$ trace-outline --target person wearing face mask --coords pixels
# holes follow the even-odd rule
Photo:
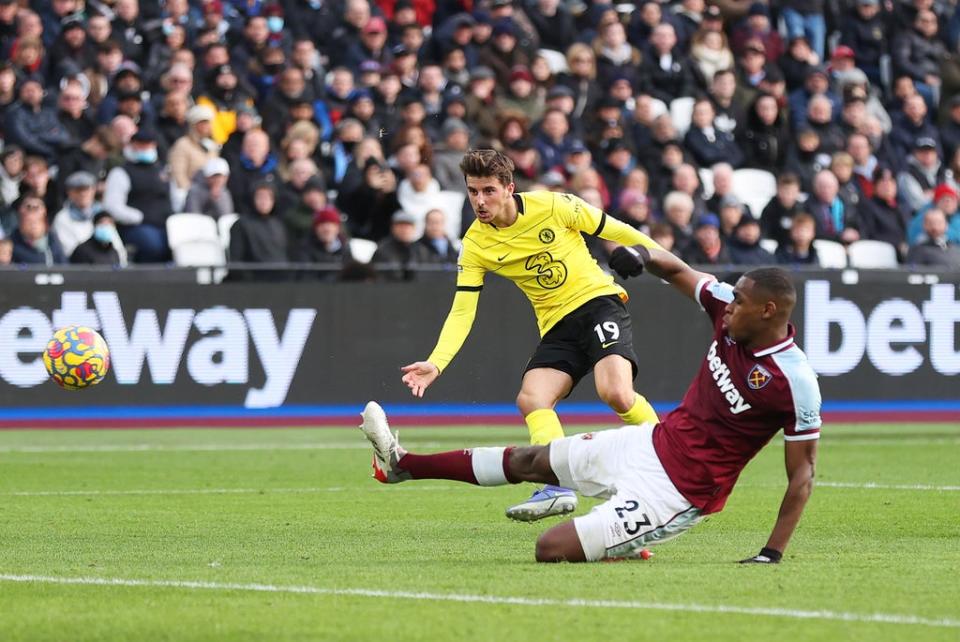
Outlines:
[[[76,247],[70,257],[70,263],[81,264],[110,265],[123,267],[127,265],[127,257],[126,250],[120,238],[113,220],[109,213],[102,211],[93,216],[92,233],[88,239]]]
[[[46,217],[47,210],[42,200],[34,196],[28,196],[22,200],[18,208],[18,226],[11,236],[13,243],[12,263],[21,264],[36,264],[49,266],[66,263],[66,257],[55,234],[49,232]]]
[[[120,235],[124,242],[136,247],[135,261],[139,263],[165,262],[171,258],[165,228],[166,220],[172,212],[172,206],[168,172],[158,161],[156,137],[151,130],[139,129],[124,150],[124,164],[111,170],[107,176],[104,194],[104,206],[118,224]]]
[[[237,128],[237,112],[244,106],[253,107],[253,102],[239,83],[239,78],[234,68],[229,64],[216,65],[209,73],[206,84],[207,92],[196,100],[197,104],[211,108],[214,113],[211,136],[217,144],[224,144],[230,136]]]
[[[219,146],[211,137],[212,131],[213,110],[206,106],[196,105],[187,110],[186,118],[189,128],[186,135],[176,140],[169,152],[168,159],[171,176],[177,188],[181,190],[188,190],[194,177],[205,165],[207,161],[218,156]]]
[[[69,176],[64,183],[67,199],[63,207],[56,215],[53,220],[52,228],[62,245],[65,255],[69,256],[80,243],[89,238],[93,231],[93,217],[102,210],[102,205],[96,199],[95,191],[97,180],[92,173],[84,171],[78,171]]]

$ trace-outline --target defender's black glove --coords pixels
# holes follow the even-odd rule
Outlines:
[[[622,246],[617,248],[613,251],[609,260],[609,265],[620,277],[625,279],[630,277],[639,276],[643,272],[645,264],[650,258],[649,250],[643,246],[630,247]]]
[[[742,560],[738,563],[745,564],[778,564],[782,558],[782,553],[772,548],[763,547],[758,555]]]

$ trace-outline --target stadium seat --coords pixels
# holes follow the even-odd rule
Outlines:
[[[553,75],[555,75],[569,71],[567,63],[566,57],[562,52],[550,49],[539,49],[537,53],[540,56],[544,58]]]
[[[898,269],[898,261],[896,248],[889,243],[883,241],[869,240],[860,240],[850,244],[847,250],[850,266],[855,268],[874,269]]]
[[[377,244],[373,241],[359,238],[354,238],[349,240],[349,246],[353,259],[361,263],[369,263],[373,256],[377,248]]]
[[[672,122],[677,131],[678,136],[681,138],[686,134],[690,127],[695,97],[684,96],[686,97],[679,97],[671,101],[669,107]]]
[[[813,246],[817,253],[820,267],[830,269],[842,269],[847,267],[847,255],[846,248],[841,244],[837,242],[823,239],[813,240]]]
[[[226,252],[229,247],[230,239],[230,230],[239,217],[239,215],[235,213],[231,213],[229,214],[224,214],[217,219],[217,225],[222,246]]]
[[[211,217],[204,214],[192,213],[172,214],[166,221],[168,241],[176,265],[196,267],[203,266],[222,266],[226,264],[226,257],[216,221]]]
[[[761,239],[759,243],[761,247],[773,255],[775,253],[778,247],[778,242],[773,239],[768,239],[764,238],[766,239]]]
[[[669,109],[667,105],[664,101],[655,98],[651,98],[651,114],[654,119],[658,118],[662,115],[669,113]]]
[[[703,199],[710,199],[714,193],[713,170],[709,168],[700,168],[698,173],[703,192]]]
[[[732,188],[733,194],[749,207],[753,216],[759,218],[763,210],[776,194],[776,178],[772,173],[765,170],[745,168],[734,171]]]

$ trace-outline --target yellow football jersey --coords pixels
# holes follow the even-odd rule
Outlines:
[[[458,265],[457,288],[481,286],[487,272],[509,279],[521,289],[533,306],[541,336],[567,314],[591,299],[610,294],[625,296],[624,290],[601,269],[589,251],[580,232],[595,233],[604,217],[603,213],[573,195],[542,191],[517,194],[518,218],[512,226],[501,229],[475,220],[465,235]]]
[[[629,245],[659,246],[648,237],[571,194],[540,191],[515,194],[518,211],[518,218],[510,227],[500,228],[475,220],[464,236],[458,266],[457,293],[435,349],[428,359],[442,371],[457,352],[468,334],[475,316],[477,301],[486,274],[490,272],[511,280],[522,290],[533,305],[541,337],[566,315],[593,298],[614,294],[626,298],[626,292],[597,263],[587,248],[581,232]]]

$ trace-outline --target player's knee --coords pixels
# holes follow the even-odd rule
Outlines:
[[[631,388],[618,387],[610,390],[605,390],[599,391],[600,398],[617,413],[624,413],[630,410],[633,406],[636,399],[636,392]]]
[[[574,529],[566,529],[554,528],[540,535],[536,543],[535,556],[536,561],[542,563],[573,562],[582,562],[586,559],[579,542],[575,535],[571,540],[570,532],[576,533]]]
[[[516,405],[521,414],[525,416],[536,410],[550,406],[545,405],[543,400],[540,395],[533,391],[521,389],[516,398]]]

